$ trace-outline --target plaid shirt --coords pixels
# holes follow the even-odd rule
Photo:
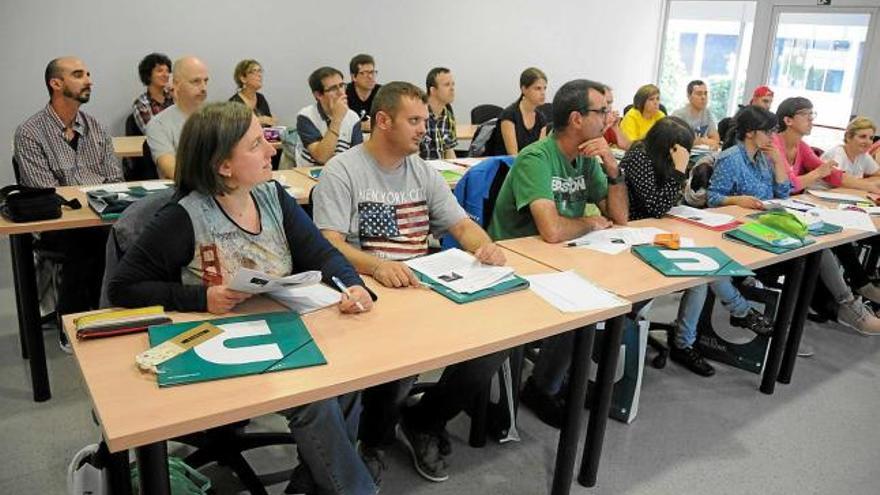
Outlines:
[[[146,133],[146,127],[150,119],[158,113],[174,104],[173,96],[167,89],[164,93],[164,102],[161,103],[151,97],[148,91],[140,95],[133,103],[133,114],[135,122],[142,133]]]
[[[456,127],[454,115],[451,106],[447,105],[443,112],[439,116],[435,116],[429,105],[429,114],[426,125],[426,134],[420,145],[420,156],[424,159],[439,159],[444,158],[447,150],[452,149],[458,144],[456,132]]]
[[[76,151],[64,138],[64,125],[52,107],[48,104],[44,109],[34,115],[20,125],[16,131],[14,141],[14,155],[20,166],[20,183],[27,186],[38,187],[52,187],[70,185],[87,185],[124,181],[120,160],[115,154],[111,137],[95,118],[81,111],[77,113],[73,126],[78,142]]]

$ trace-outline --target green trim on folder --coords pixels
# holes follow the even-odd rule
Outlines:
[[[501,295],[521,290],[528,288],[530,284],[526,279],[522,278],[517,275],[513,275],[513,279],[483,290],[468,294],[460,293],[433,281],[426,276],[414,270],[414,272],[419,280],[435,291],[447,298],[459,304],[469,303],[478,300]]]

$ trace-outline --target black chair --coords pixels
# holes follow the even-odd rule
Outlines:
[[[553,124],[553,107],[552,102],[548,102],[541,105],[537,107],[536,111],[542,115],[544,119],[547,123],[548,132],[552,130]]]
[[[142,146],[142,157],[125,158],[123,173],[126,181],[149,180],[158,179],[158,172],[153,160],[149,147],[145,139]],[[126,121],[126,136],[135,136],[142,135],[137,127],[134,123],[134,119],[131,114]]]
[[[256,474],[243,456],[243,452],[257,448],[294,443],[291,433],[257,432],[246,432],[245,428],[249,421],[243,421],[175,438],[171,440],[197,448],[183,460],[195,469],[213,463],[230,468],[249,492],[254,495],[266,495],[267,492]],[[107,295],[107,288],[112,272],[124,253],[138,237],[143,228],[150,220],[172,197],[175,191],[169,189],[153,193],[129,206],[122,214],[112,228],[107,243],[105,272],[102,285],[101,306],[105,307],[110,305]]]
[[[143,133],[138,126],[134,118],[134,113],[128,115],[125,122],[125,136],[136,136],[143,135]]]
[[[499,106],[491,104],[482,104],[475,107],[471,110],[471,123],[474,125],[479,125],[493,118],[497,118],[500,114],[503,108]]]

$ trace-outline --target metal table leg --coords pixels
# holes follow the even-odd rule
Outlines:
[[[819,274],[819,265],[822,251],[817,251],[807,256],[803,281],[801,285],[790,330],[777,380],[781,383],[786,384],[790,383],[799,347],[803,332],[803,328]]]
[[[43,337],[40,322],[39,305],[36,284],[36,276],[33,261],[33,247],[31,233],[11,235],[12,254],[16,278],[16,292],[18,304],[20,331],[25,336],[26,348],[29,357],[34,401],[39,402],[45,401],[51,398]]]
[[[140,484],[140,493],[154,495],[171,495],[168,467],[167,446],[165,441],[155,443],[136,448],[136,453]]]
[[[776,380],[779,373],[783,352],[785,348],[788,332],[792,319],[803,279],[806,262],[805,256],[801,256],[789,262],[789,269],[785,276],[785,281],[782,292],[781,301],[774,324],[773,334],[763,372],[762,382],[760,386],[760,391],[766,394],[774,394]]]

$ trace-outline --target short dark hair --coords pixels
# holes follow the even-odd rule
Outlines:
[[[243,88],[243,83],[241,82],[241,78],[246,76],[248,72],[253,66],[261,67],[261,64],[257,60],[251,59],[246,59],[239,62],[236,66],[234,70],[234,80],[238,88]]]
[[[431,87],[437,87],[437,83],[436,79],[439,74],[450,73],[451,71],[450,69],[443,67],[435,67],[430,69],[426,77],[426,92],[429,93]]]
[[[725,149],[743,140],[748,132],[759,131],[772,132],[776,130],[778,124],[777,115],[761,107],[753,105],[748,105],[740,109],[734,117],[725,137],[724,144]]]
[[[170,73],[172,69],[172,63],[169,57],[161,53],[155,52],[147,55],[139,62],[137,70],[140,80],[145,86],[149,86],[153,69],[158,66],[164,65],[168,67]]]
[[[693,92],[696,86],[706,86],[705,82],[701,80],[693,80],[688,83],[687,88],[687,95],[690,96]]]
[[[398,81],[392,81],[380,87],[373,100],[370,112],[371,121],[375,123],[378,112],[383,111],[389,114],[393,117],[396,113],[403,97],[418,99],[423,103],[427,103],[427,94],[415,85],[408,82]]]
[[[519,83],[521,88],[527,88],[539,80],[547,81],[547,77],[544,72],[537,68],[533,67],[529,67],[522,72],[520,76]]]
[[[604,94],[606,85],[598,82],[584,79],[577,79],[564,83],[557,91],[552,102],[553,114],[553,127],[555,131],[562,131],[568,126],[568,122],[571,112],[577,111],[582,114],[586,113],[589,108],[588,92],[591,88],[601,94]]]
[[[655,84],[647,84],[640,87],[636,92],[633,98],[633,105],[639,112],[643,112],[646,101],[655,95],[660,95],[660,90]]]
[[[219,173],[220,164],[231,157],[233,149],[246,133],[253,117],[253,112],[243,103],[226,101],[209,103],[200,108],[187,119],[182,129],[176,156],[175,184],[182,194],[194,191],[207,195],[225,194],[231,191]]]
[[[371,65],[375,66],[374,58],[370,55],[366,54],[357,54],[350,60],[349,67],[350,73],[353,77],[358,74],[361,65]]]
[[[53,91],[50,85],[50,80],[57,78],[62,78],[62,71],[59,62],[60,58],[53,59],[47,64],[44,75],[45,84],[50,97],[53,95]]]
[[[784,121],[785,117],[793,118],[797,112],[809,109],[813,109],[814,107],[811,101],[804,97],[791,97],[785,99],[778,105],[776,114],[778,118],[779,131],[781,132],[786,130],[787,126]]]
[[[655,177],[658,184],[664,182],[668,178],[675,166],[669,151],[677,144],[690,151],[693,146],[695,136],[691,127],[683,120],[677,117],[665,117],[655,123],[642,141],[636,143],[633,147],[637,149],[642,149],[651,160],[655,173]]]
[[[322,81],[326,78],[337,74],[341,79],[344,75],[338,70],[332,67],[324,66],[317,69],[310,74],[308,81],[309,86],[312,92],[317,92],[323,94],[324,90]]]

